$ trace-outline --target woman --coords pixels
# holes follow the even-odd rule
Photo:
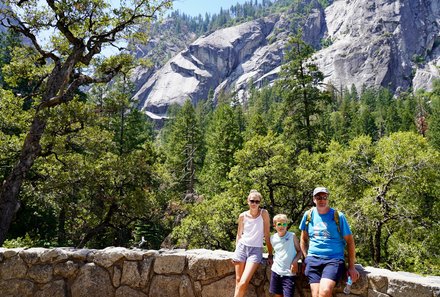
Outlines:
[[[251,190],[247,200],[250,209],[240,214],[238,222],[238,228],[236,242],[236,248],[233,260],[235,266],[236,278],[236,284],[234,297],[243,297],[245,294],[250,281],[262,260],[263,246],[263,237],[265,239],[269,254],[269,264],[272,264],[272,247],[270,241],[270,220],[268,212],[264,209],[259,208],[262,198],[261,194],[255,190]]]

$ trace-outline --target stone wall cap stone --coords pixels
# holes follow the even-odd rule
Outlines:
[[[234,253],[232,252],[225,251],[221,250],[217,250],[199,249],[195,249],[193,250],[188,250],[187,249],[186,254],[209,259],[231,259]]]
[[[83,249],[67,248],[63,248],[63,250],[68,256],[69,259],[74,260],[81,261],[85,261],[88,259],[93,259],[93,254],[94,254],[96,250],[92,249]]]
[[[25,248],[16,248],[10,249],[0,248],[0,254],[1,254],[7,259],[13,257],[21,252]]]
[[[20,257],[22,257],[25,262],[29,264],[35,264],[41,262],[41,255],[48,249],[42,248],[30,248],[28,249],[23,249],[23,250],[19,252]]]
[[[53,248],[55,249],[48,249],[41,254],[40,258],[42,263],[57,263],[65,261],[69,258],[68,254],[65,250],[57,248]]]
[[[184,249],[161,249],[157,252],[159,252],[159,254],[182,254],[186,252],[186,250]]]
[[[367,275],[370,276],[384,276],[391,280],[398,279],[396,280],[401,280],[413,283],[415,283],[427,286],[439,288],[440,290],[440,276],[423,276],[418,274],[407,272],[397,272],[379,268],[371,267],[366,267]]]

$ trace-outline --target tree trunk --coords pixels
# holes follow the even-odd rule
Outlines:
[[[374,257],[373,259],[375,268],[376,267],[378,267],[381,261],[381,236],[382,222],[377,222],[376,225],[376,229],[374,237]]]
[[[40,141],[41,138],[46,126],[47,120],[37,112],[34,118],[28,134],[25,139],[21,152],[19,160],[10,173],[4,181],[0,189],[0,247],[4,242],[9,228],[15,214],[21,205],[18,198],[23,181],[36,159],[39,155],[41,150]]]
[[[99,224],[87,232],[81,241],[77,244],[76,248],[83,248],[85,245],[87,243],[96,236],[97,236],[108,227],[110,226],[110,222],[113,216],[113,215],[117,210],[117,204],[113,202],[110,206],[108,211],[103,221]]]
[[[66,240],[65,226],[66,218],[66,206],[64,205],[63,204],[58,217],[58,228],[57,232],[58,236],[58,244],[59,246],[63,246],[65,244]]]

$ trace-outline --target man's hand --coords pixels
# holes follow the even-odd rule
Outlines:
[[[348,273],[351,278],[353,282],[353,283],[357,281],[359,279],[359,275],[360,276],[358,271],[357,271],[355,267],[353,267],[348,269]]]

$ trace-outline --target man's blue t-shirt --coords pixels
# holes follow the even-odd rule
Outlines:
[[[308,255],[313,256],[330,259],[344,259],[345,240],[341,236],[346,236],[352,234],[346,219],[342,212],[338,212],[341,233],[339,233],[334,217],[334,209],[330,207],[330,211],[325,214],[319,214],[316,208],[313,208],[310,221],[308,225],[309,244]],[[307,211],[303,217],[299,227],[303,232],[306,228]]]

